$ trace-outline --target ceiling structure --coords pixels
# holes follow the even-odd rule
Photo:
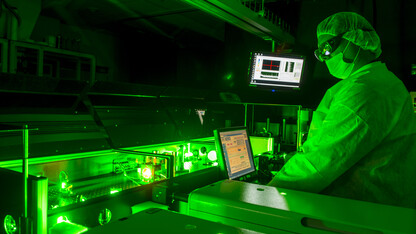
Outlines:
[[[268,0],[263,1],[233,0],[42,0],[42,14],[55,17],[68,24],[82,27],[99,28],[111,30],[127,28],[146,33],[154,33],[173,38],[183,30],[188,30],[220,40],[224,40],[224,27],[227,22],[265,39],[271,39],[293,43],[295,38],[289,33],[291,26],[276,13],[281,9],[276,4],[288,1]]]

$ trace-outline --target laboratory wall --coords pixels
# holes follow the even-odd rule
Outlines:
[[[405,0],[398,1],[354,0],[343,0],[338,1],[322,0],[318,1],[282,1],[265,3],[272,9],[280,14],[282,20],[290,26],[290,32],[296,39],[295,45],[286,45],[282,42],[276,41],[277,50],[282,47],[290,52],[305,55],[306,63],[302,90],[293,92],[274,92],[248,87],[247,71],[250,51],[271,51],[273,42],[260,38],[232,25],[213,20],[212,24],[215,29],[215,36],[185,29],[170,32],[168,36],[158,33],[113,25],[109,27],[85,24],[72,20],[62,20],[49,13],[45,14],[41,13],[31,37],[35,41],[48,41],[50,37],[60,37],[68,41],[77,41],[76,50],[94,55],[97,59],[96,80],[173,87],[186,87],[196,93],[201,89],[235,93],[242,101],[270,103],[300,104],[306,107],[315,108],[327,89],[338,81],[330,75],[324,63],[318,62],[313,55],[316,45],[316,27],[318,23],[331,14],[342,11],[354,11],[364,16],[373,24],[381,39],[383,53],[380,59],[403,81],[409,90],[414,90],[415,77],[412,73],[412,65],[416,64],[414,44],[416,39],[414,27],[416,18],[412,14],[415,8],[415,1]]]
[[[94,55],[96,59],[96,64],[97,68],[96,73],[96,80],[105,81],[112,81],[127,82],[128,74],[123,63],[123,58],[125,59],[121,50],[121,37],[115,32],[107,30],[93,29],[84,25],[72,25],[67,22],[60,20],[49,15],[47,16],[41,14],[36,23],[30,38],[36,42],[43,42],[47,44],[52,40],[55,47]]]

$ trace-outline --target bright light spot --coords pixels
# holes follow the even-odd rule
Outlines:
[[[79,231],[75,232],[71,232],[75,234],[80,234],[85,232],[88,231],[88,228],[80,225],[76,225]],[[66,216],[60,216],[61,217],[58,217],[57,221],[58,225],[60,223],[66,222],[64,223],[71,223]],[[82,230],[79,229],[82,228]],[[70,231],[69,233],[71,233]]]
[[[218,166],[218,164],[219,163],[215,162],[211,165],[214,166]]]
[[[57,220],[57,223],[67,222],[68,224],[69,221],[67,217],[65,216],[59,216]]]
[[[64,182],[61,183],[61,188],[64,189],[66,188],[66,183]]]
[[[187,153],[185,153],[185,157],[189,157],[193,156],[193,153],[191,152]]]
[[[137,171],[140,175],[141,173],[141,168],[137,168]]]
[[[280,194],[284,196],[287,195],[285,192],[280,192]]]
[[[189,170],[192,166],[192,162],[185,162],[184,164],[184,168],[185,170]]]
[[[117,193],[121,191],[121,189],[112,188],[110,191],[110,195],[111,194]]]
[[[84,227],[84,229],[79,231],[80,232],[75,233],[77,234],[80,234],[85,232],[88,231],[88,228]]]
[[[189,153],[191,153],[191,143],[189,143],[187,144],[188,148],[187,146],[188,152]],[[186,157],[186,154],[185,155]]]
[[[227,80],[231,80],[232,78],[232,73],[230,73],[226,75],[225,78]]]
[[[151,169],[146,167],[146,169],[145,167],[142,171],[142,176],[146,179],[150,179],[152,177],[152,173]]]
[[[217,154],[215,150],[213,150],[209,152],[207,157],[209,157],[207,158],[211,161],[216,161],[217,159]]]
[[[273,89],[272,92],[275,92],[277,90]]]

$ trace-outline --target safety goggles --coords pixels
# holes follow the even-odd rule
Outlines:
[[[323,62],[331,58],[334,54],[333,54],[339,46],[341,43],[342,39],[342,35],[335,37],[328,40],[320,45],[314,52],[316,58],[321,62]]]

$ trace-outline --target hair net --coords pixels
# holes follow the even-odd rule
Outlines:
[[[317,33],[318,41],[321,36],[338,36],[343,34],[343,38],[351,42],[365,50],[369,50],[376,55],[376,58],[380,56],[381,52],[381,46],[380,39],[378,35],[370,23],[363,17],[353,12],[341,12],[335,14],[328,17],[319,24],[317,28]]]

